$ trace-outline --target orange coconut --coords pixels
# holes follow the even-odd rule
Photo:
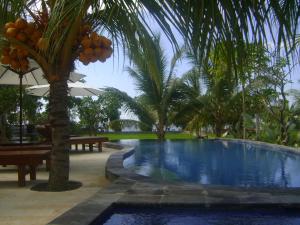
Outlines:
[[[98,57],[103,57],[104,53],[105,50],[102,48],[97,47],[97,48],[94,49],[94,55],[96,55]]]
[[[11,60],[10,64],[12,69],[17,70],[19,70],[20,66],[20,63],[16,60],[12,59],[14,60]]]
[[[79,59],[81,62],[86,61],[87,61],[87,58],[85,54],[84,53],[80,53],[79,55]]]
[[[106,48],[104,56],[106,57],[104,58],[109,58],[112,54],[113,51],[112,48]]]
[[[105,37],[103,37],[102,42],[106,48],[110,47],[112,43],[112,41]]]
[[[25,42],[27,39],[27,37],[25,33],[21,32],[16,35],[16,39],[20,41],[21,42]]]
[[[41,38],[42,34],[42,33],[36,30],[35,30],[32,35],[31,37],[30,35],[30,39],[36,43],[38,42],[39,38]]]
[[[31,35],[32,35],[35,30],[35,25],[32,23],[28,23],[25,29],[24,30],[24,34],[25,32],[28,36]]]
[[[92,43],[91,39],[90,39],[86,37],[85,36],[81,42],[81,45],[85,48],[89,48],[90,47]]]
[[[81,29],[81,32],[84,33],[89,33],[91,30],[91,26],[87,24],[84,24]]]
[[[41,50],[46,50],[48,48],[49,44],[48,39],[44,38],[39,38],[38,42],[37,43],[37,47]]]
[[[84,54],[87,56],[89,56],[93,55],[93,49],[91,48],[85,48],[84,50]]]
[[[13,60],[18,58],[17,53],[17,49],[13,49],[10,53],[10,58]]]
[[[21,68],[23,66],[24,67],[29,65],[29,62],[27,58],[24,58],[20,60],[19,61]]]
[[[21,18],[18,18],[15,22],[15,24],[16,28],[21,29],[22,29],[26,28],[27,24],[27,21]]]
[[[93,54],[90,58],[90,62],[94,63],[95,62],[98,60],[98,57],[94,55]]]
[[[12,28],[16,28],[15,24],[13,22],[9,22],[5,24],[5,29]]]
[[[2,55],[1,58],[1,63],[4,64],[10,64],[11,62],[11,60],[9,56],[6,56]]]
[[[13,28],[11,27],[6,30],[6,35],[9,37],[13,38],[17,35],[18,31],[18,29],[17,28]]]
[[[2,55],[7,56],[9,56],[10,52],[11,49],[8,47],[4,47],[2,50]]]
[[[27,65],[23,65],[25,66],[21,65],[20,68],[20,70],[24,73],[28,71],[29,70],[29,66]]]

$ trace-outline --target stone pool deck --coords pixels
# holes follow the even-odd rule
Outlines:
[[[257,209],[261,208],[265,209],[282,208],[296,208],[300,209],[300,190],[293,190],[285,191],[281,190],[257,189],[245,189],[207,186],[183,184],[170,184],[135,181],[128,179],[119,178],[107,187],[98,192],[89,199],[81,203],[47,225],[93,225],[93,221],[101,214],[107,214],[114,205],[129,206],[131,205],[140,207],[151,206],[163,207],[161,206],[178,207],[216,208],[237,209]]]
[[[38,170],[37,175],[37,181],[28,181],[29,178],[27,177],[26,187],[17,187],[17,173],[15,167],[0,167],[0,225],[44,225],[76,205],[92,196],[108,185],[110,183],[105,177],[105,165],[108,158],[115,150],[107,148],[103,148],[103,152],[85,152],[71,153],[70,160],[70,179],[73,180],[82,182],[82,187],[76,190],[64,192],[41,192],[31,191],[30,188],[37,183],[47,181],[48,175],[44,167]]]

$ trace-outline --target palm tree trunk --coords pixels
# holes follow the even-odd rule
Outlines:
[[[69,137],[69,120],[67,106],[67,80],[60,80],[50,83],[50,121],[52,132],[52,145],[51,162],[51,166],[49,178],[49,185],[48,187],[50,190],[57,191],[63,190],[67,188],[69,177],[69,149],[70,147],[68,143]]]
[[[164,127],[163,125],[162,127],[160,123],[157,135],[159,140],[164,140],[165,138],[165,132]]]
[[[160,115],[157,128],[157,135],[159,140],[164,140],[165,138],[165,125],[164,120]]]

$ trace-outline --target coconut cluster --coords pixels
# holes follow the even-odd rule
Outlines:
[[[80,30],[73,45],[75,56],[77,58],[85,65],[98,60],[104,62],[112,55],[112,42],[108,38],[99,35],[95,32],[92,32],[90,24],[85,23],[81,23]],[[48,13],[38,12],[37,17],[38,20],[33,23],[29,22],[19,17],[15,22],[9,22],[5,24],[5,36],[8,38],[15,39],[27,46],[38,51],[45,51],[49,45],[49,40],[41,36],[48,24]],[[1,63],[10,66],[13,70],[25,72],[29,70],[28,52],[21,46],[15,45],[11,45],[2,49]],[[62,28],[68,25],[67,21],[66,24],[62,24]]]
[[[105,62],[107,58],[111,57],[112,51],[112,46],[111,48],[112,43],[109,39],[103,36],[98,35],[96,32],[92,32],[89,34],[84,35],[81,41],[80,40],[79,56],[79,60],[85,65],[87,65],[92,62],[96,62],[98,60],[101,62]]]
[[[32,48],[36,48],[38,42],[42,35],[37,26],[33,23],[27,23],[27,21],[19,17],[15,22],[9,22],[5,24],[4,30],[6,38],[13,38],[17,40],[25,45],[29,46]],[[11,45],[2,49],[1,63],[8,65],[14,70],[24,72],[28,71],[29,67],[29,63],[28,58],[29,54],[27,50],[25,50],[22,46],[18,45]]]
[[[14,70],[23,72],[27,72],[29,68],[28,53],[26,50],[18,46],[17,46],[14,48],[6,47],[2,49],[1,63],[7,65],[8,65]]]
[[[13,22],[9,22],[5,24],[5,33],[6,37],[10,38],[14,38],[23,43],[29,46],[34,47],[38,42],[42,35],[43,34],[39,31],[38,26],[33,23],[27,23],[27,21],[21,18],[20,18]]]

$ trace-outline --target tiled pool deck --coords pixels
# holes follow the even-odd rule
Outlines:
[[[281,189],[261,188],[239,188],[224,186],[200,185],[195,185],[184,183],[165,183],[152,180],[149,178],[138,175],[123,167],[123,160],[133,153],[134,149],[127,147],[121,151],[113,154],[109,157],[106,167],[106,174],[108,178],[115,181],[106,188],[98,192],[90,198],[75,207],[53,221],[48,225],[65,225],[69,224],[76,225],[89,225],[102,213],[115,204],[120,205],[159,205],[178,206],[217,207],[245,208],[260,207],[264,208],[269,207],[300,208],[300,188]],[[279,150],[294,151],[294,148],[283,148]],[[278,146],[273,145],[275,151]]]

